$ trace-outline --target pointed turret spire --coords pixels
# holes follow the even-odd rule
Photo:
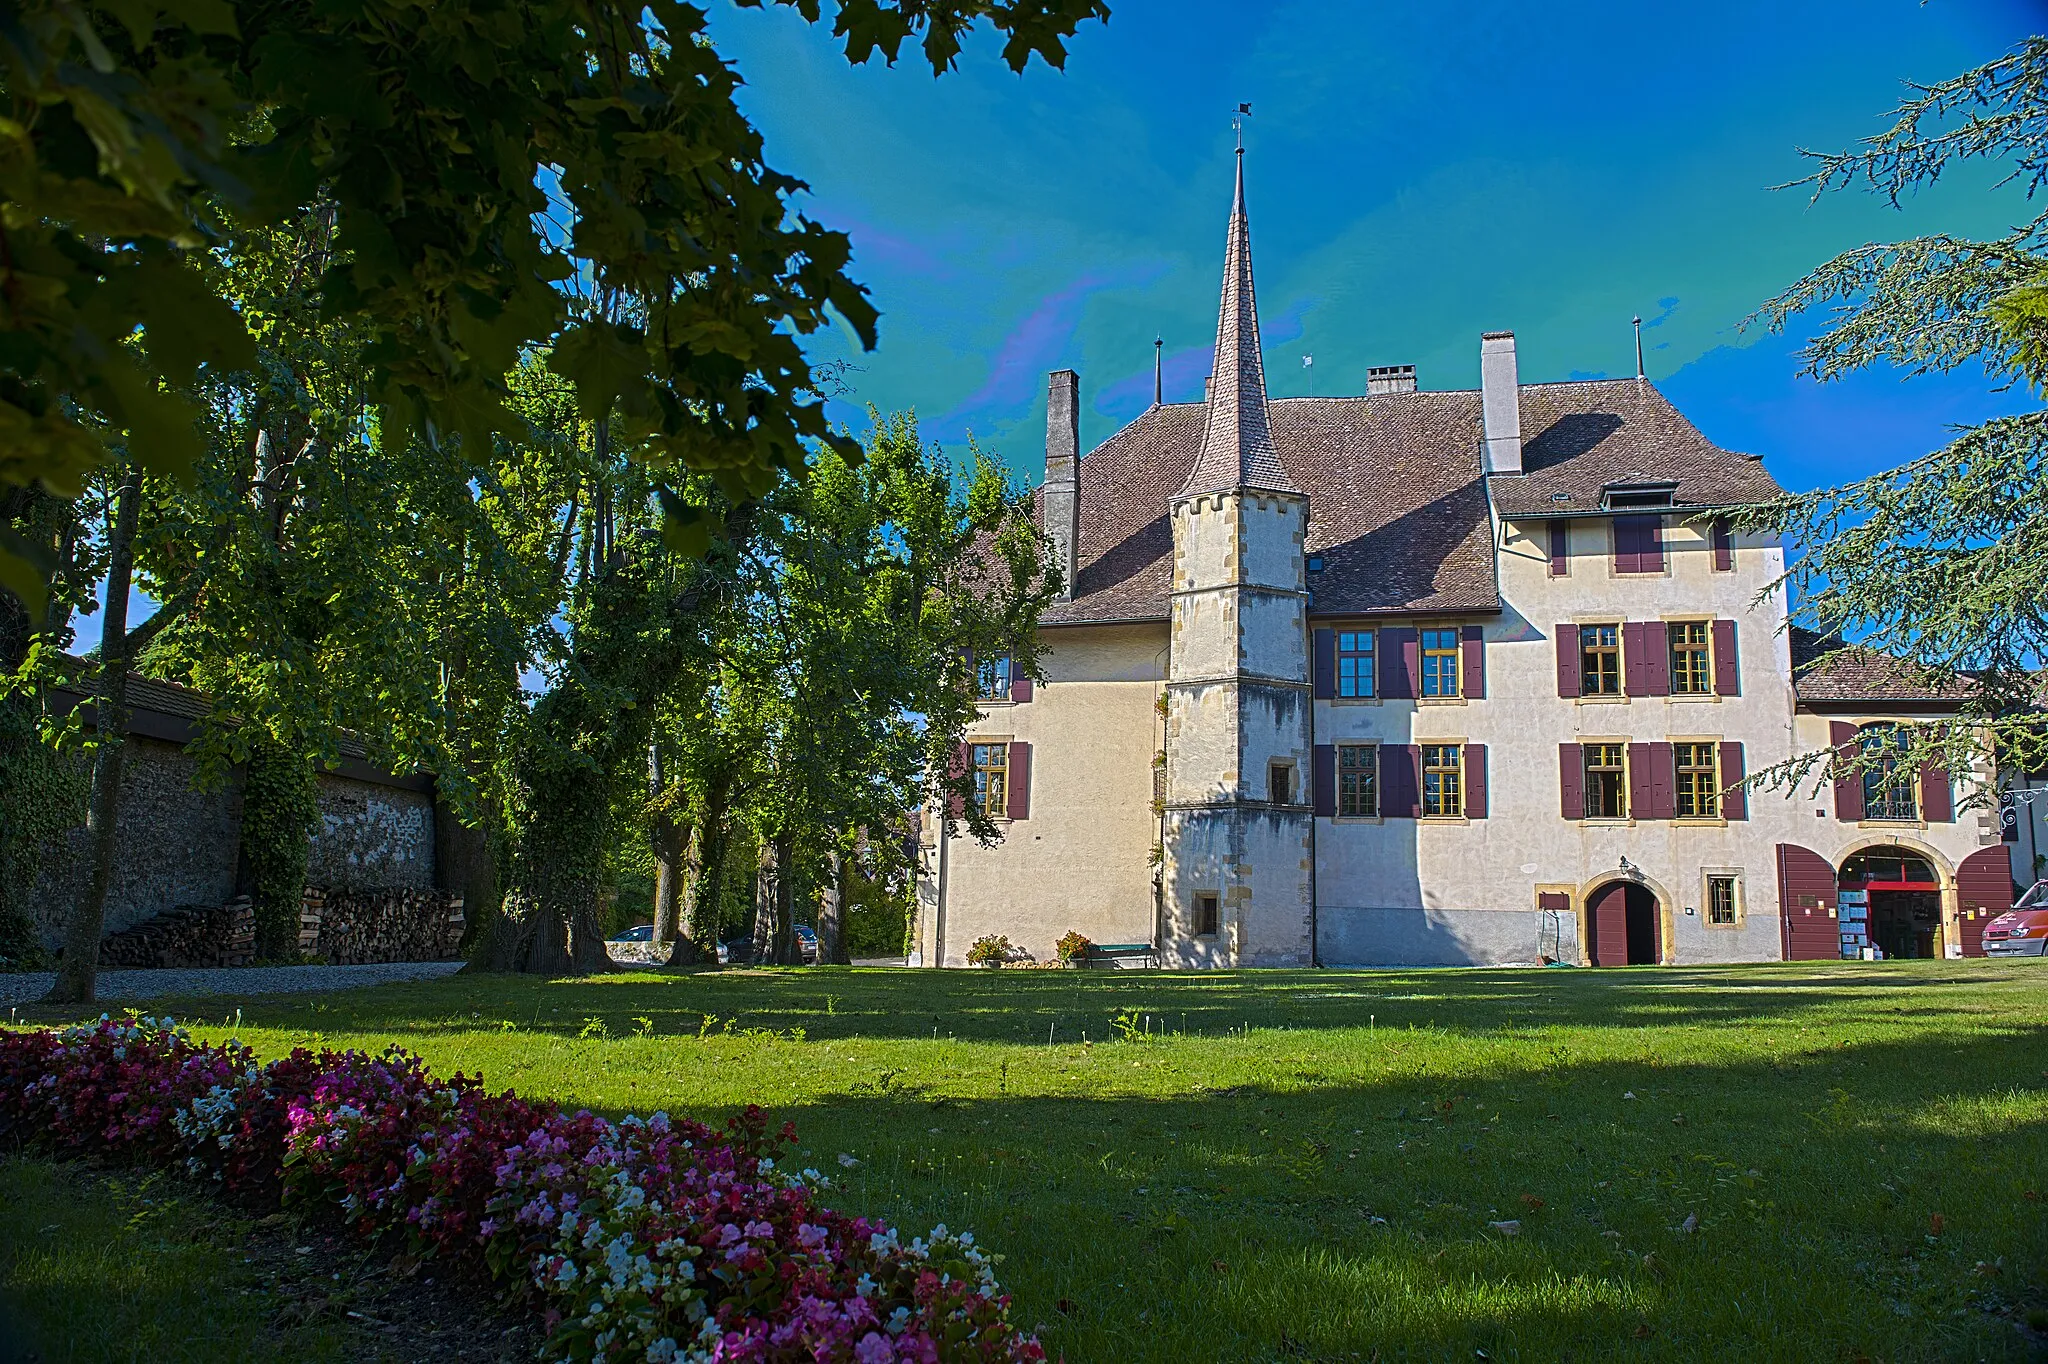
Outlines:
[[[1180,492],[1182,496],[1239,488],[1298,493],[1276,454],[1270,433],[1244,195],[1243,148],[1238,147],[1235,196],[1229,225],[1213,376],[1209,397],[1206,427],[1200,454]]]

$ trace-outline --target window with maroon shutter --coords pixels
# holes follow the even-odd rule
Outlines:
[[[1336,631],[1329,629],[1316,629],[1312,635],[1313,670],[1312,675],[1312,694],[1315,699],[1332,699],[1335,695],[1336,657]]]
[[[1623,626],[1623,662],[1627,681],[1626,694],[1632,697],[1650,697],[1668,695],[1669,689],[1666,627],[1663,621],[1629,622]]]
[[[1861,822],[1865,814],[1861,774],[1847,767],[1858,751],[1857,728],[1851,723],[1836,721],[1830,723],[1830,745],[1838,756],[1833,784],[1835,813],[1839,822]]]
[[[1741,785],[1746,776],[1743,744],[1728,740],[1720,744],[1720,778],[1723,788],[1720,798],[1721,818],[1732,821],[1746,820],[1748,816],[1747,803],[1747,788]]]
[[[1006,702],[1012,699],[1013,664],[1009,654],[981,658],[975,666],[977,699],[986,702]]]
[[[1554,626],[1554,633],[1559,697],[1575,698],[1581,695],[1579,627],[1574,623],[1561,623]]]
[[[1466,781],[1462,758],[1462,744],[1428,744],[1419,746],[1421,782],[1421,815],[1431,818],[1459,818],[1464,816]]]
[[[1581,745],[1574,743],[1559,744],[1560,808],[1561,817],[1568,820],[1579,820],[1586,816],[1586,804],[1584,790],[1584,758]]]
[[[1312,811],[1315,817],[1332,817],[1337,813],[1336,798],[1336,746],[1327,744],[1318,744],[1312,748]]]
[[[1721,816],[1720,745],[1716,742],[1686,741],[1666,745],[1672,755],[1674,776],[1673,817],[1684,819],[1713,819]]]
[[[1463,748],[1465,786],[1464,813],[1467,819],[1487,818],[1489,812],[1487,754],[1485,745],[1467,743]]]
[[[1712,523],[1711,534],[1713,569],[1717,572],[1732,572],[1734,567],[1734,552],[1731,529],[1726,519],[1717,519]]]
[[[1463,652],[1463,693],[1465,697],[1475,699],[1484,698],[1486,694],[1485,661],[1485,648],[1483,626],[1469,625],[1463,628],[1462,644]]]
[[[1715,686],[1715,695],[1727,697],[1740,696],[1740,680],[1736,622],[1731,619],[1717,619],[1712,622],[1712,633]]]
[[[1418,632],[1414,627],[1391,627],[1378,631],[1378,641],[1380,696],[1393,699],[1412,699],[1417,695],[1419,639]]]
[[[1568,576],[1569,571],[1569,523],[1562,520],[1556,520],[1549,523],[1549,574],[1554,577]]]
[[[1007,746],[1008,772],[1007,813],[1011,820],[1023,820],[1029,817],[1031,777],[1031,745],[1024,742],[1012,742]]]
[[[1339,630],[1335,637],[1335,662],[1334,695],[1336,699],[1368,699],[1377,695],[1376,632],[1369,630]]]
[[[1922,767],[1920,775],[1921,795],[1920,803],[1922,820],[1931,823],[1953,823],[1954,816],[1950,775],[1946,769],[1931,764]]]

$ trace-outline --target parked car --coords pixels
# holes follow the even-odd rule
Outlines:
[[[617,942],[651,942],[653,938],[653,924],[642,924],[629,928],[613,937],[610,941]]]
[[[750,936],[741,936],[717,943],[717,955],[719,963],[723,965],[733,965],[750,963],[753,958],[753,944]]]
[[[794,926],[794,933],[798,943],[803,961],[807,964],[816,964],[819,959],[819,942],[815,931],[808,925],[799,924]]]
[[[1983,937],[1983,949],[1986,957],[2032,956],[2039,957],[2048,956],[2048,881],[2040,881],[2025,893],[2010,911],[1997,917],[1986,926]]]

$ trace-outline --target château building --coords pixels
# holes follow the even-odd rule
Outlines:
[[[1645,378],[1521,384],[1512,332],[1482,335],[1478,391],[1423,391],[1409,365],[1371,369],[1362,396],[1269,399],[1265,389],[1240,151],[1211,381],[1202,403],[1158,402],[1096,449],[1079,451],[1080,376],[1051,374],[1041,525],[1063,566],[1066,594],[1044,617],[1041,677],[984,661],[980,720],[962,757],[1005,837],[988,849],[928,811],[914,962],[960,966],[975,940],[997,934],[1040,961],[1069,930],[1176,967],[1564,962],[1613,965],[1976,953],[1983,924],[2010,903],[2010,861],[1989,815],[1957,808],[1984,773],[1871,775],[1789,792],[1740,786],[1745,774],[1833,745],[1886,745],[1889,727],[1954,704],[1871,655],[1821,651],[1788,624],[1778,541],[1732,528],[1728,514],[1781,492],[1758,458],[1716,448]]]

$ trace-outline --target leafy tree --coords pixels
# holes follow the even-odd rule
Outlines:
[[[1746,523],[1788,534],[1804,551],[1785,574],[1801,617],[1840,647],[1893,657],[1900,680],[1956,691],[1960,708],[1953,717],[1905,727],[1906,753],[1895,763],[1903,781],[1927,762],[1960,774],[1995,758],[2022,771],[2048,767],[2048,745],[2038,722],[2039,680],[2048,630],[2048,411],[2031,411],[1966,427],[1948,445],[1895,470],[1839,487],[1786,497],[1750,510]],[[2048,390],[2048,213],[2040,213],[2001,238],[1980,242],[1943,233],[1857,248],[1836,256],[1765,304],[1752,321],[1780,331],[1816,307],[1832,307],[1826,325],[1802,349],[1803,373],[1824,383],[1866,365],[1889,364],[1914,375],[1979,366],[1992,386]],[[1985,66],[1913,92],[1885,131],[1853,150],[1812,155],[1814,196],[1861,185],[1893,202],[1937,181],[1952,166],[1974,160],[2001,162],[2030,201],[2048,180],[2048,37],[2036,36]],[[1875,759],[1824,752],[1802,756],[1765,774],[1771,784],[1796,785],[1826,769],[1861,769]]]
[[[673,0],[450,0],[336,5],[297,0],[19,0],[0,16],[0,400],[0,483],[74,495],[106,455],[102,431],[118,432],[149,474],[189,468],[205,452],[189,393],[202,367],[246,367],[254,342],[199,267],[209,240],[289,224],[324,199],[337,249],[316,280],[323,311],[362,330],[380,442],[401,449],[417,431],[434,450],[482,458],[496,433],[517,431],[504,380],[537,347],[576,385],[586,412],[617,412],[627,443],[662,468],[708,471],[729,500],[760,496],[804,463],[806,443],[845,444],[827,428],[800,342],[836,311],[872,346],[876,313],[847,272],[848,240],[791,210],[800,182],[767,167],[759,138],[733,102],[739,79],[708,41],[705,12]],[[1021,71],[1035,55],[1057,67],[1079,22],[1108,17],[1101,0],[838,0],[833,29],[855,63],[917,41],[935,73],[953,65],[966,29],[984,20],[1005,36],[1004,60]],[[602,286],[646,303],[634,322],[571,314],[558,284],[573,272],[572,251]],[[39,603],[50,562],[11,530],[0,541],[0,585]],[[576,206],[574,240],[553,239],[538,226],[547,184]],[[675,533],[701,547],[710,523],[677,502]],[[816,23],[821,0],[780,0]]]

